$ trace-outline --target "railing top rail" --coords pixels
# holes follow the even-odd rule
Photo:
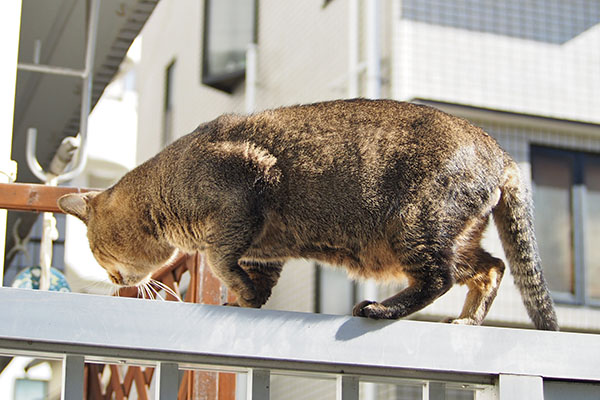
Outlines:
[[[63,195],[71,193],[80,193],[89,191],[90,189],[77,188],[71,187],[55,187],[37,184],[11,183],[0,183],[0,209],[41,212],[49,212],[62,213],[57,204],[57,199]]]
[[[600,381],[600,335],[551,332],[516,329],[462,326],[411,321],[375,321],[351,317],[166,302],[161,302],[68,293],[58,293],[2,288],[0,292],[0,353],[57,356],[67,353],[86,356],[86,360],[116,362],[124,360],[176,362],[182,366],[217,365],[235,369],[258,368],[324,373],[346,373],[367,376],[434,379],[484,384],[489,383],[499,374],[532,375],[548,378]]]

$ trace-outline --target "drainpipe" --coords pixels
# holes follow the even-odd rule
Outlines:
[[[366,22],[367,58],[366,62],[367,74],[367,97],[373,99],[377,99],[381,97],[381,56],[380,41],[381,9],[380,0],[370,0],[366,2]]]
[[[377,99],[381,97],[381,62],[380,33],[381,13],[380,0],[366,0],[366,39],[367,55],[366,64],[367,86],[366,98]],[[367,280],[364,285],[364,293],[367,298],[374,300],[377,296],[377,286],[373,280]]]
[[[245,89],[245,110],[246,114],[250,114],[256,111],[256,104],[257,70],[257,43],[250,43],[247,48],[246,53],[246,66]]]
[[[366,0],[366,45],[367,49],[366,56],[366,76],[367,80],[366,91],[366,97],[372,99],[377,99],[381,97],[381,60],[380,37],[380,31],[381,13],[380,0]],[[378,288],[376,283],[373,279],[369,279],[364,283],[363,290],[365,299],[378,300]],[[363,396],[365,400],[373,400],[377,399],[377,388],[375,384],[367,382],[363,384]]]
[[[0,43],[0,53],[4,56],[0,67],[0,104],[0,183],[7,183],[16,180],[16,163],[10,159],[11,155],[14,111],[15,92],[17,73],[18,53],[22,0],[14,0],[6,2],[2,2],[0,16],[0,25],[2,29],[3,39]],[[0,286],[2,286],[3,280],[7,210],[0,210]]]
[[[349,0],[348,4],[349,8],[349,19],[348,24],[349,28],[348,45],[348,73],[347,94],[348,98],[355,98],[359,96],[359,50],[359,0]]]

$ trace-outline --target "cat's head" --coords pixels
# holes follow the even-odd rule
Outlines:
[[[58,201],[59,208],[65,212],[75,216],[85,223],[87,227],[87,234],[91,251],[98,262],[107,272],[110,279],[114,284],[121,286],[135,286],[146,281],[154,271],[161,267],[167,261],[174,251],[173,247],[166,243],[158,240],[156,234],[149,225],[149,221],[144,220],[144,213],[137,209],[136,205],[108,191],[64,195]]]

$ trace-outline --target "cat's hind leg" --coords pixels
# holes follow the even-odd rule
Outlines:
[[[396,319],[405,317],[423,308],[445,293],[453,286],[454,282],[450,270],[449,264],[438,258],[437,262],[429,260],[414,266],[406,268],[405,271],[409,279],[409,286],[397,294],[379,303],[367,300],[357,304],[353,309],[353,315],[358,316],[376,319]]]
[[[467,277],[457,283],[466,284],[468,287],[468,291],[462,311],[459,317],[455,319],[449,319],[445,321],[457,324],[476,325],[480,325],[487,314],[492,303],[495,298],[505,270],[505,266],[502,260],[494,257],[479,247],[472,254],[468,264],[458,265],[458,268],[465,270],[470,269],[470,273],[464,273]]]

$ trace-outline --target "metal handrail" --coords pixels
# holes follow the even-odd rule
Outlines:
[[[76,371],[81,371],[84,361],[122,363],[137,365],[170,365],[171,372],[178,369],[209,369],[250,372],[248,390],[260,398],[268,398],[269,374],[276,371],[337,379],[344,399],[358,400],[358,381],[393,382],[397,380],[452,382],[480,391],[492,388],[489,396],[477,397],[488,399],[543,399],[544,381],[559,380],[586,385],[600,382],[600,370],[596,355],[600,352],[600,335],[456,325],[410,321],[374,321],[361,318],[168,302],[154,302],[123,298],[2,288],[0,292],[0,314],[6,323],[0,325],[0,353],[62,359]],[[65,376],[67,388],[70,380],[76,386],[77,398],[81,398],[80,372]],[[493,391],[500,391],[500,397],[494,397]],[[161,321],[150,326],[148,321]]]

